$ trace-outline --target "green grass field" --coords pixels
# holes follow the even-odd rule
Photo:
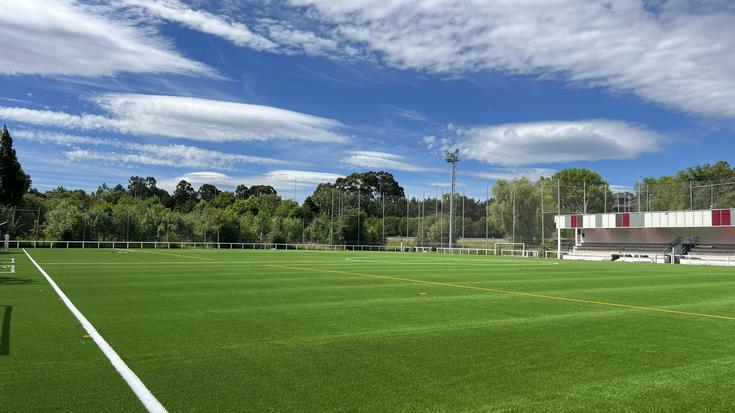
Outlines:
[[[735,411],[735,269],[645,264],[563,262],[521,258],[422,254],[330,252],[179,250],[36,250],[30,253],[169,411],[580,411]],[[21,251],[0,255],[0,259],[16,258],[16,273],[0,275],[0,412],[73,412],[144,411],[142,405],[42,276]]]

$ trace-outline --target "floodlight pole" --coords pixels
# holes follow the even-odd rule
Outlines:
[[[455,149],[454,152],[445,151],[445,160],[452,165],[451,170],[451,188],[450,201],[449,222],[449,226],[448,243],[450,250],[453,245],[453,234],[454,206],[454,202],[456,179],[456,164],[459,160],[459,149]]]

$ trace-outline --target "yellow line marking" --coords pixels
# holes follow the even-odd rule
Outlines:
[[[409,282],[421,284],[433,285],[456,288],[499,293],[527,297],[561,301],[605,306],[630,309],[698,317],[728,320],[735,321],[735,316],[728,316],[712,314],[691,312],[660,308],[616,303],[563,297],[494,288],[481,287],[459,284],[421,280],[409,278],[342,271],[322,269],[304,268],[274,265],[266,265],[267,267],[314,272],[323,272],[346,275]]]
[[[216,261],[216,258],[204,257],[187,255],[181,254],[169,253],[157,251],[152,251],[146,250],[140,249],[142,250],[135,250],[141,252],[153,254],[171,256],[183,258],[193,258],[205,260]]]

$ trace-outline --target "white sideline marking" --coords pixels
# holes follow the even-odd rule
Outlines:
[[[81,324],[87,333],[94,341],[103,353],[126,382],[147,410],[152,413],[167,413],[167,410],[163,406],[148,389],[138,377],[125,363],[115,351],[99,333],[91,323],[75,306],[55,282],[38,264],[24,248],[23,251],[29,259],[49,283],[68,308]]]

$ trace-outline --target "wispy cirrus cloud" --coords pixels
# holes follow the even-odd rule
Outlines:
[[[275,50],[278,46],[274,42],[265,37],[255,33],[244,23],[232,21],[226,17],[213,14],[203,10],[197,10],[177,0],[124,0],[116,4],[138,7],[158,18],[179,23],[189,28],[223,38],[238,46],[251,48],[257,50]]]
[[[302,191],[312,188],[320,183],[332,182],[341,177],[341,175],[331,173],[294,170],[273,170],[260,175],[240,176],[233,176],[221,173],[208,171],[192,172],[170,178],[165,178],[159,181],[159,186],[168,190],[173,190],[180,180],[185,180],[195,187],[207,183],[217,186],[222,189],[232,190],[238,185],[243,184],[248,186],[255,185],[269,185],[286,194],[295,189]]]
[[[644,127],[620,121],[601,120],[533,122],[469,127],[465,128],[450,126],[449,130],[457,136],[453,139],[440,139],[431,136],[423,137],[423,143],[431,149],[447,149],[456,147],[460,149],[461,157],[495,165],[510,167],[528,165],[601,160],[606,159],[633,159],[639,156],[657,152],[662,149],[663,137]]]
[[[295,140],[326,143],[345,143],[349,141],[348,137],[337,132],[343,125],[335,120],[268,106],[187,97],[114,93],[97,96],[94,101],[106,115],[83,114],[79,115],[53,111],[0,106],[0,117],[22,123],[88,131],[111,131],[126,134],[158,136],[215,142],[240,141],[259,141],[277,139]]]
[[[633,93],[643,99],[686,112],[719,117],[735,117],[735,12],[730,2],[720,1],[707,2],[706,6],[683,1],[649,2],[635,0],[601,1],[556,0],[552,1],[530,1],[504,0],[464,2],[459,1],[369,0],[338,2],[327,0],[290,0],[290,5],[308,10],[305,14],[333,32],[340,42],[349,44],[362,56],[377,56],[388,65],[397,68],[443,74],[458,74],[482,71],[494,71],[559,79],[580,85]]]
[[[350,167],[378,169],[393,170],[409,172],[435,172],[442,171],[438,169],[420,166],[409,162],[405,157],[398,155],[384,152],[374,151],[350,151],[345,158],[342,159],[342,163]]]
[[[542,177],[548,178],[558,171],[547,168],[507,168],[505,169],[484,170],[479,172],[461,172],[460,175],[470,176],[494,181],[495,180],[510,180],[523,177],[535,181]]]
[[[80,76],[88,77],[111,76],[124,72],[135,73],[168,73],[215,76],[214,70],[205,65],[182,56],[150,28],[144,28],[116,18],[102,15],[96,8],[82,6],[77,2],[62,0],[30,0],[16,1],[2,0],[0,4],[0,48],[3,52],[0,74],[9,75]]]
[[[260,51],[289,54],[300,53],[311,55],[325,55],[339,50],[339,44],[336,40],[322,36],[310,30],[303,30],[296,28],[292,22],[268,18],[251,19],[248,23],[234,20],[224,14],[216,14],[203,9],[195,8],[178,0],[125,0],[113,3],[117,6],[135,7],[142,10],[149,15],[164,20],[181,24],[191,29],[221,38],[230,42],[239,47],[245,47]]]
[[[197,168],[212,168],[224,170],[235,170],[240,168],[244,165],[285,165],[294,163],[281,160],[265,157],[217,151],[191,146],[178,144],[160,145],[134,142],[117,139],[102,138],[73,135],[53,132],[30,130],[20,130],[14,133],[15,137],[32,141],[56,144],[71,147],[60,154],[68,160],[84,162],[95,161],[102,164],[113,165],[137,164],[159,166]],[[113,149],[103,149],[99,147],[108,147]]]

